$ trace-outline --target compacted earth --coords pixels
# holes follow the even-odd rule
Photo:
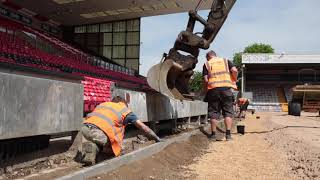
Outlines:
[[[233,129],[233,141],[225,141],[223,132],[218,133],[218,137],[222,137],[222,141],[209,141],[205,130],[192,136],[186,141],[174,143],[168,146],[162,151],[152,156],[120,167],[110,172],[98,175],[89,179],[142,180],[153,180],[219,179],[320,179],[320,117],[315,113],[303,113],[301,117],[288,116],[286,113],[265,113],[259,112],[253,115],[249,114],[243,121],[238,122],[238,125],[244,125],[246,134],[242,135],[236,133],[236,128]],[[6,168],[0,179],[52,179],[70,174],[83,168],[80,164],[73,161],[73,156],[64,154],[44,158],[36,163],[31,165],[27,168],[15,169]],[[127,144],[126,154],[127,153],[144,147],[154,143],[146,141],[144,144],[135,143]],[[60,150],[60,146],[55,147]],[[41,153],[46,154],[46,151]]]
[[[240,121],[238,125],[245,125],[245,135],[239,135],[234,132],[232,141],[226,141],[224,140],[215,142],[209,141],[205,135],[201,133],[192,137],[187,141],[172,144],[162,151],[148,158],[125,165],[113,171],[90,178],[93,179],[112,179],[123,180],[130,179],[134,180],[149,179],[169,180],[180,179],[283,179],[320,179],[320,118],[317,114],[307,113],[303,113],[301,117],[288,116],[286,113],[258,113],[253,115],[248,114],[245,120]]]

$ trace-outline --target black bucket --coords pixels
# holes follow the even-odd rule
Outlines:
[[[244,135],[245,133],[245,126],[243,125],[237,125],[237,133]]]

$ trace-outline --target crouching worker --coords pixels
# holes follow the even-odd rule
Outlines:
[[[124,137],[125,128],[128,123],[132,123],[138,128],[142,130],[149,136],[157,142],[160,142],[161,140],[153,131],[140,120],[137,117],[128,107],[126,100],[119,96],[117,96],[112,99],[112,102],[106,102],[102,103],[95,108],[92,113],[89,114],[84,122],[82,129],[82,133],[84,137],[87,141],[82,144],[83,154],[82,162],[86,165],[91,165],[95,164],[96,156],[99,152],[110,153],[115,156],[119,156],[121,152],[122,148],[121,148]]]
[[[240,111],[238,117],[241,118],[245,118],[246,113],[248,106],[250,102],[249,103],[249,99],[245,98],[239,98],[237,102],[238,107],[239,105]]]

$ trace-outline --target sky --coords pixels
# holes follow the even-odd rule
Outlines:
[[[215,50],[219,57],[224,57],[232,60],[234,52],[241,52],[247,46],[254,43],[265,43],[269,44],[274,48],[276,53],[297,54],[320,54],[320,0],[238,0],[231,11],[225,23],[219,32],[216,38],[211,45],[210,49]],[[188,13],[177,13],[179,14],[164,15],[160,16],[146,17],[141,19],[141,38],[140,61],[140,74],[146,76],[149,68],[160,62],[163,53],[170,51],[179,32],[186,28],[188,17]],[[198,60],[196,70],[200,71],[205,60],[205,54],[208,50],[201,50]],[[207,18],[208,11],[199,11],[203,18]],[[197,26],[197,32],[202,31],[202,26]]]

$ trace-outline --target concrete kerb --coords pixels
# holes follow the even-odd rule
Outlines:
[[[200,133],[199,129],[190,132],[187,132],[167,140],[163,142],[157,143],[151,145],[130,153],[126,154],[122,156],[111,159],[93,166],[89,167],[68,175],[58,178],[56,179],[59,180],[84,180],[91,177],[101,174],[109,172],[123,165],[152,156],[152,155],[157,153],[161,151],[169,145],[176,142],[179,142],[188,140],[190,136]]]

